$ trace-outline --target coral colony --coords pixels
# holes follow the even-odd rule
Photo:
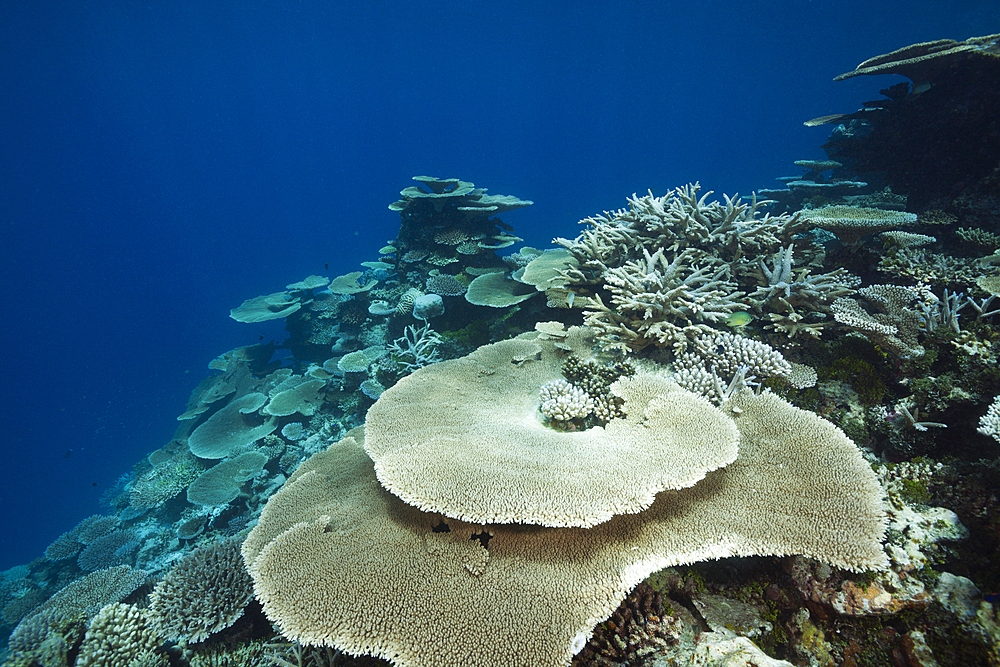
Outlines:
[[[1000,122],[997,102],[955,112],[949,100],[1000,95],[1000,45],[991,37],[920,44],[868,60],[847,76],[894,73],[910,78],[861,111],[808,121],[834,125],[825,160],[798,161],[803,173],[744,200],[685,184],[663,196],[633,195],[622,208],[589,216],[576,238],[555,238],[551,249],[526,248],[502,216],[533,203],[454,179],[419,176],[389,208],[401,217],[399,232],[373,259],[341,275],[307,277],[231,310],[240,323],[284,319],[287,341],[236,348],[219,356],[191,395],[175,438],[150,454],[103,496],[108,509],[58,536],[37,561],[2,573],[0,592],[9,666],[397,665],[404,667],[655,665],[999,664],[1000,624],[992,602],[1000,590],[997,446],[1000,442],[1000,149],[985,128]]]

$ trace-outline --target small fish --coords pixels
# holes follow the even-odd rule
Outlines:
[[[327,271],[329,270],[329,266],[328,262],[325,262],[324,265],[325,270]]]
[[[744,311],[741,311],[730,314],[726,321],[726,324],[732,327],[737,328],[745,327],[753,320],[753,316],[749,313]]]

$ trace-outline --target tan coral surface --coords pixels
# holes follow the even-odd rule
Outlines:
[[[618,514],[635,513],[651,505],[657,492],[693,486],[709,472],[732,462],[737,456],[739,437],[734,423],[706,400],[661,378],[620,380],[627,418],[579,432],[559,432],[546,426],[539,411],[539,388],[560,377],[567,346],[582,354],[589,352],[589,342],[580,341],[586,330],[577,327],[567,341],[536,333],[482,347],[464,358],[434,364],[418,370],[384,392],[367,414],[365,448],[375,461],[379,481],[400,498],[418,508],[477,523],[525,523],[559,527],[596,525]]]
[[[888,561],[880,546],[885,524],[880,485],[854,445],[835,426],[768,393],[756,396],[746,390],[722,407],[734,415],[745,442],[738,462],[710,474],[694,488],[660,494],[651,508],[638,514],[620,516],[591,529],[471,524],[416,510],[380,487],[361,445],[361,428],[304,463],[266,506],[257,525],[243,544],[243,554],[265,612],[288,639],[383,657],[401,667],[485,667],[498,664],[537,667],[567,665],[597,623],[607,618],[634,586],[661,567],[729,556],[804,554],[849,569],[885,568]]]

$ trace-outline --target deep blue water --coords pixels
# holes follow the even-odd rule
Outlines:
[[[1000,9],[995,0],[699,2],[476,2],[152,1],[5,1],[0,4],[0,215],[3,227],[3,477],[0,486],[0,569],[35,559],[56,536],[96,511],[101,492],[149,451],[169,441],[188,395],[217,353],[282,334],[281,326],[235,324],[227,312],[242,301],[330,267],[330,276],[356,269],[397,233],[398,217],[386,208],[416,174],[464,178],[495,192],[533,199],[536,205],[504,216],[529,244],[546,247],[553,236],[575,236],[580,217],[623,206],[627,195],[700,181],[706,188],[729,194],[774,186],[776,176],[796,174],[795,159],[817,158],[829,128],[804,128],[804,119],[855,109],[896,80],[886,77],[830,81],[868,57],[931,38],[961,39],[1000,31]]]

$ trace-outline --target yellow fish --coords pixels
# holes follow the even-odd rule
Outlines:
[[[749,312],[739,311],[740,312],[735,312],[729,315],[726,321],[726,324],[735,328],[740,328],[746,326],[753,320],[753,316]]]

